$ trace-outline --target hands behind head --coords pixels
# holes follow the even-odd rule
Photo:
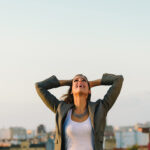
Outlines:
[[[101,79],[97,79],[97,80],[88,81],[90,85],[90,88],[101,85]],[[71,80],[59,80],[59,82],[61,86],[65,86],[66,85],[71,86],[72,82],[72,78]]]

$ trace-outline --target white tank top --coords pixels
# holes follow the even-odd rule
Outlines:
[[[63,126],[64,133],[65,137],[65,150],[91,150],[95,149],[93,147],[93,140],[92,138],[93,136],[91,121],[89,116],[88,119],[82,122],[78,122],[74,121],[71,119],[72,110],[73,109],[69,110]]]

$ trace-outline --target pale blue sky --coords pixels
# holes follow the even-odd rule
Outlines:
[[[126,125],[133,125],[139,122],[143,123],[150,120],[149,116],[150,112],[150,77],[150,27],[150,9],[150,2],[147,0],[130,0],[122,1],[118,0],[110,1],[89,1],[85,0],[81,1],[77,0],[73,1],[30,0],[6,0],[0,2],[0,66],[1,70],[0,87],[0,128],[12,126],[23,126],[30,129],[34,129],[41,123],[45,124],[48,129],[54,129],[54,115],[44,104],[35,91],[34,83],[45,79],[55,74],[60,79],[71,79],[76,73],[83,73],[91,80],[101,78],[103,73],[123,74],[124,78],[123,88],[116,102],[108,114],[108,123],[115,126]],[[92,101],[103,97],[110,86],[101,86],[92,89]],[[51,90],[58,98],[67,91],[67,87],[60,88]]]

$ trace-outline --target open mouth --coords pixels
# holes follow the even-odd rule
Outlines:
[[[78,86],[77,84],[76,88],[85,88],[85,86],[84,85],[80,85]]]

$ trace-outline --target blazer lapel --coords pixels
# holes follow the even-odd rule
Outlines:
[[[62,133],[62,129],[65,118],[69,110],[70,109],[75,105],[73,104],[66,104],[62,105],[62,107],[60,108],[59,121],[60,133]]]
[[[89,114],[91,121],[91,125],[92,123],[93,131],[95,129],[94,120],[95,106],[92,102],[88,101],[88,106]]]

